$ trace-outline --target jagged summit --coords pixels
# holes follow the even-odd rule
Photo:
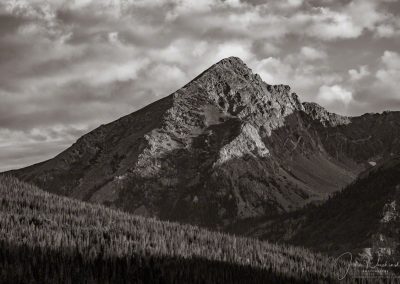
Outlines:
[[[238,72],[238,73],[249,74],[253,74],[252,70],[251,70],[241,58],[233,56],[225,58],[224,58],[219,61],[209,68],[212,68],[216,66],[228,68],[239,71]]]
[[[263,81],[259,75],[255,73],[245,64],[243,60],[238,57],[232,56],[223,59],[213,65],[199,75],[190,82],[187,86],[193,83],[204,80],[222,80],[227,81],[226,79],[229,77],[234,80],[247,81],[252,84],[261,85],[264,87],[263,93],[271,95],[294,95],[298,99],[296,95],[291,93],[291,89],[289,85],[280,84],[276,85],[271,85]],[[301,104],[297,105],[301,107]],[[227,88],[230,86],[226,86]]]
[[[12,173],[25,180],[32,182],[46,190],[88,201],[105,204],[138,214],[198,224],[223,227],[242,219],[290,211],[313,200],[325,198],[329,193],[339,189],[351,180],[369,158],[380,153],[378,147],[361,154],[356,151],[359,143],[369,143],[366,139],[352,139],[346,131],[334,128],[342,119],[315,105],[302,104],[296,94],[287,85],[270,85],[262,81],[261,77],[251,71],[242,60],[236,57],[228,57],[213,65],[190,82],[172,94],[135,112],[94,130],[80,138],[76,143],[53,159]],[[336,139],[343,139],[346,146],[339,149],[334,148],[332,136]],[[375,145],[390,144],[393,136],[386,135]],[[372,126],[357,132],[360,137],[371,130]],[[395,142],[390,151],[397,151]],[[336,136],[338,130],[344,132]]]
[[[232,56],[225,58],[214,64],[213,66],[224,66],[228,68],[232,68],[237,70],[241,70],[243,72],[238,72],[240,73],[252,75],[256,77],[257,79],[262,81],[261,77],[257,74],[253,72],[241,58],[233,56]],[[273,86],[274,88],[285,89],[286,91],[290,91],[290,86],[288,85],[283,84],[271,85],[267,82],[265,83],[269,86]]]
[[[196,81],[200,78],[206,74],[210,72],[218,73],[218,71],[230,70],[235,73],[239,75],[239,74],[246,77],[250,77],[254,75],[251,69],[245,64],[243,60],[238,57],[232,56],[230,57],[224,58],[214,64],[197,76],[190,82],[187,84],[189,84]]]
[[[231,56],[222,59],[214,65],[227,65],[238,66],[249,69],[250,73],[251,71],[244,62],[241,58],[235,56]]]

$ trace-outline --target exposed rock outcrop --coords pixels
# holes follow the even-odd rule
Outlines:
[[[269,152],[261,138],[257,130],[250,124],[244,124],[240,130],[240,134],[235,138],[227,144],[222,147],[219,152],[219,157],[214,166],[217,166],[234,159],[238,159],[242,158],[246,156],[251,156],[255,158],[260,157],[260,158],[269,156]]]
[[[316,120],[320,122],[325,126],[335,127],[336,126],[349,124],[351,121],[350,117],[343,116],[336,114],[328,112],[326,109],[316,103],[305,102],[303,103],[304,109],[304,111],[314,120]]]

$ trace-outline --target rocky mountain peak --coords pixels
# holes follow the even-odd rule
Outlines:
[[[334,139],[345,139],[345,143],[358,149],[358,142],[369,143],[368,134],[372,127],[362,128],[348,118],[330,113],[316,104],[302,103],[288,85],[268,85],[238,57],[228,57],[213,65],[190,82],[172,94],[137,111],[108,124],[102,126],[85,135],[69,148],[51,160],[13,172],[17,176],[38,185],[44,189],[83,200],[109,205],[137,214],[212,226],[224,226],[240,219],[291,210],[314,198],[320,198],[351,180],[358,169],[349,164],[349,171],[344,171],[340,161],[334,159],[343,155],[352,159],[357,151],[337,153]],[[343,124],[361,129],[358,139],[347,139],[346,132],[342,135],[331,135],[332,127],[321,127],[318,121],[327,126]],[[386,135],[374,145],[391,142],[392,136]],[[362,162],[372,156],[363,154],[356,160]],[[314,126],[309,120],[318,120]],[[342,149],[354,149],[349,146]],[[372,149],[369,153],[378,153]]]
[[[281,84],[277,85],[271,85],[263,81],[259,75],[255,73],[238,57],[229,57],[221,60],[210,67],[177,92],[178,94],[183,89],[194,86],[202,88],[212,96],[213,91],[217,92],[219,96],[228,96],[232,94],[236,95],[242,91],[246,91],[249,89],[253,89],[254,91],[247,94],[252,96],[252,104],[262,96],[270,98],[271,96],[282,103],[290,102],[296,105],[293,107],[302,109],[296,94],[292,93],[290,86]]]
[[[207,114],[213,113],[214,119],[216,112],[223,116],[231,117],[235,117],[250,123],[258,130],[269,135],[272,130],[283,123],[283,118],[297,110],[302,110],[303,108],[296,94],[291,92],[291,88],[286,85],[270,85],[263,81],[261,77],[253,72],[239,57],[230,57],[223,59],[206,70],[185,86],[173,94],[177,109],[184,105],[194,107],[198,110],[205,110]],[[210,115],[204,115],[210,118]]]
[[[248,73],[252,73],[252,70],[245,64],[243,60],[238,57],[232,56],[230,57],[225,58],[214,64],[214,66],[224,66],[229,68],[233,68],[239,70],[247,71]]]

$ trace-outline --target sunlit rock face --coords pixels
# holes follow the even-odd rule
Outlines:
[[[349,118],[330,113],[316,104],[302,104],[296,94],[286,85],[270,85],[262,81],[259,75],[253,73],[239,58],[229,57],[215,64],[176,92],[142,109],[96,129],[80,138],[75,144],[51,160],[13,172],[18,177],[33,182],[46,190],[92,202],[101,203],[137,214],[215,227],[224,227],[242,219],[280,213],[295,209],[311,201],[325,199],[330,193],[340,189],[352,180],[360,170],[368,166],[371,159],[377,161],[392,151],[398,151],[399,142],[389,135],[371,139],[390,145],[390,149],[379,151],[376,144],[366,155],[361,155],[356,148],[357,143],[369,143],[367,137],[371,130],[360,127],[355,130],[356,136],[346,131],[362,118]]]

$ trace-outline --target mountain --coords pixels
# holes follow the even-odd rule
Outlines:
[[[343,261],[339,262],[320,254],[312,253],[305,249],[284,245],[277,245],[253,239],[231,236],[187,225],[157,221],[153,219],[134,216],[99,205],[95,205],[47,193],[34,186],[19,181],[9,176],[0,176],[0,283],[243,283],[332,283],[345,273],[348,263]],[[353,279],[347,277],[343,283],[352,283]],[[358,271],[351,267],[351,273]]]
[[[262,81],[259,75],[253,73],[239,58],[229,57],[213,65],[189,83],[172,94],[116,121],[101,126],[80,138],[71,147],[52,159],[26,168],[10,172],[17,177],[35,184],[44,190],[90,202],[103,204],[139,215],[150,216],[211,227],[222,228],[244,219],[279,214],[297,209],[309,202],[323,200],[355,179],[358,173],[376,163],[400,152],[399,128],[400,112],[369,114],[359,117],[346,117],[330,113],[320,106],[312,103],[302,103],[287,85],[270,85]]]
[[[303,246],[334,255],[338,255],[344,252],[351,252],[355,255],[374,257],[379,257],[382,263],[385,259],[391,259],[394,264],[400,259],[400,211],[399,207],[400,201],[400,157],[393,157],[365,171],[353,182],[342,191],[336,193],[328,200],[319,206],[309,206],[299,211],[280,216],[276,219],[262,220],[252,224],[252,228],[248,227],[247,234],[264,239],[284,241]]]

